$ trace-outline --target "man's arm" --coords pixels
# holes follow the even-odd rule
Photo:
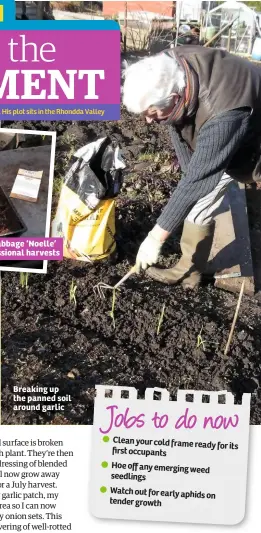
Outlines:
[[[191,158],[187,168],[186,174],[181,179],[177,187],[157,221],[157,226],[151,231],[156,232],[158,238],[163,241],[166,240],[167,236],[178,228],[180,224],[184,221],[190,211],[197,201],[213,191],[219,182],[230,161],[244,140],[248,131],[250,115],[250,110],[239,109],[224,113],[210,120],[202,126],[197,139],[196,149]]]
[[[182,138],[181,135],[178,130],[174,125],[170,125],[169,127],[169,131],[173,147],[183,174],[184,173],[186,173],[189,164],[192,156],[193,152],[188,145]]]
[[[157,262],[164,242],[169,236],[184,220],[197,201],[213,191],[219,182],[231,159],[240,147],[248,133],[250,115],[250,111],[241,109],[227,112],[208,121],[201,129],[199,133],[195,150],[188,164],[186,174],[182,178],[159,218],[157,223],[140,246],[136,260],[136,267],[138,272]]]

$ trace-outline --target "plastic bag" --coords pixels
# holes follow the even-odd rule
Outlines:
[[[76,160],[66,175],[62,187],[56,214],[52,224],[51,233],[52,237],[64,237],[64,257],[88,262],[106,258],[116,250],[115,233],[115,197],[119,194],[123,180],[122,171],[125,167],[120,155],[119,147],[108,136],[83,147],[74,154]]]

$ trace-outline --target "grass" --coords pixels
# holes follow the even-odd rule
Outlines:
[[[137,198],[138,194],[138,191],[131,189],[133,190],[128,190],[128,188],[126,188],[126,195],[128,198],[133,199]]]
[[[155,154],[154,154],[150,152],[145,152],[143,153],[138,156],[138,160],[141,161],[149,161],[154,160]]]
[[[53,185],[53,195],[58,195],[60,194],[63,182],[63,178],[60,176],[58,176],[54,178]]]
[[[159,152],[155,155],[155,161],[156,163],[160,163],[165,164],[169,162],[171,163],[172,157],[170,152],[165,150],[163,150]]]
[[[73,279],[70,286],[69,296],[70,300],[70,303],[73,303],[75,307],[77,306],[76,293],[77,288],[77,284],[76,284]]]
[[[68,151],[66,151],[65,158],[67,164],[69,163],[76,150],[77,139],[75,135],[72,133],[65,132],[65,133],[63,136],[63,140],[64,144],[68,146]]]
[[[161,313],[159,317],[157,328],[157,337],[159,334],[163,323],[165,312],[165,303],[164,303],[162,308]]]
[[[160,171],[165,173],[167,172],[171,172],[171,169],[172,157],[170,152],[163,150],[162,151],[155,154],[156,153],[150,152],[145,152],[139,155],[138,158],[139,161],[142,162],[150,161],[161,166]]]
[[[21,287],[27,291],[28,289],[28,285],[29,273],[21,272],[20,275],[20,283]]]
[[[56,213],[57,207],[63,184],[63,179],[59,174],[58,176],[54,178],[53,183],[52,200],[52,211],[51,209],[52,221],[54,218]]]

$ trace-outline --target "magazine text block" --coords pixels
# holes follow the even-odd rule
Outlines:
[[[162,394],[160,400],[154,399],[154,389],[147,389],[144,399],[137,399],[137,391],[132,388],[110,387],[97,386],[93,435],[90,501],[91,511],[96,517],[141,520],[232,525],[243,521],[245,510],[249,430],[250,394],[244,394],[240,405],[234,405],[234,395],[225,391],[217,392],[189,391],[179,390],[176,401],[169,401],[169,393],[165,390],[155,389]],[[208,396],[209,403],[202,402],[203,396]],[[111,397],[106,397],[107,390],[111,390]]]

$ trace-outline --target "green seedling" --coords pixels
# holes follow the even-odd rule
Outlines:
[[[197,337],[197,348],[200,348],[202,346],[203,351],[205,351],[205,348],[206,344],[213,344],[217,345],[220,343],[213,343],[209,341],[204,340],[202,337],[203,326],[202,325],[200,332]]]
[[[70,300],[70,303],[74,302],[73,303],[76,308],[77,304],[76,295],[77,286],[76,282],[75,284],[73,279],[70,286],[69,296]]]
[[[104,292],[105,289],[109,289],[112,290],[112,305],[111,309],[108,313],[111,318],[113,322],[114,330],[115,328],[115,318],[114,313],[116,297],[116,290],[119,290],[119,287],[131,276],[135,273],[136,273],[136,265],[135,265],[126,273],[116,285],[112,286],[102,282],[100,282],[96,285],[93,287],[94,293],[96,290],[99,296],[99,297],[105,299]]]
[[[112,320],[114,329],[115,329],[116,326],[115,321],[115,317],[114,312],[115,308],[116,294],[116,290],[117,289],[113,288],[112,295],[112,305],[111,309],[108,313]]]
[[[96,289],[99,296],[99,297],[105,299],[104,290],[108,289],[112,290],[112,304],[111,309],[108,313],[112,320],[114,329],[116,327],[114,310],[115,310],[116,295],[116,291],[120,289],[117,288],[104,283],[100,282],[94,288],[95,291]]]
[[[112,320],[114,329],[115,329],[115,317],[114,313],[116,297],[116,290],[118,290],[117,288],[109,285],[102,282],[101,282],[94,286],[93,290],[98,292],[99,297],[105,299],[104,291],[105,289],[109,289],[112,290],[112,304],[111,309],[108,313]]]
[[[21,272],[20,275],[20,283],[21,287],[27,291],[28,289],[28,285],[29,273],[27,273]]]
[[[162,308],[161,313],[159,317],[157,329],[157,337],[159,334],[163,323],[165,311],[165,303],[164,303]]]
[[[203,339],[201,335],[202,333],[203,327],[202,325],[200,332],[197,337],[197,348],[200,348],[201,345],[203,349],[203,351],[205,351],[205,347],[206,341],[204,340]]]

